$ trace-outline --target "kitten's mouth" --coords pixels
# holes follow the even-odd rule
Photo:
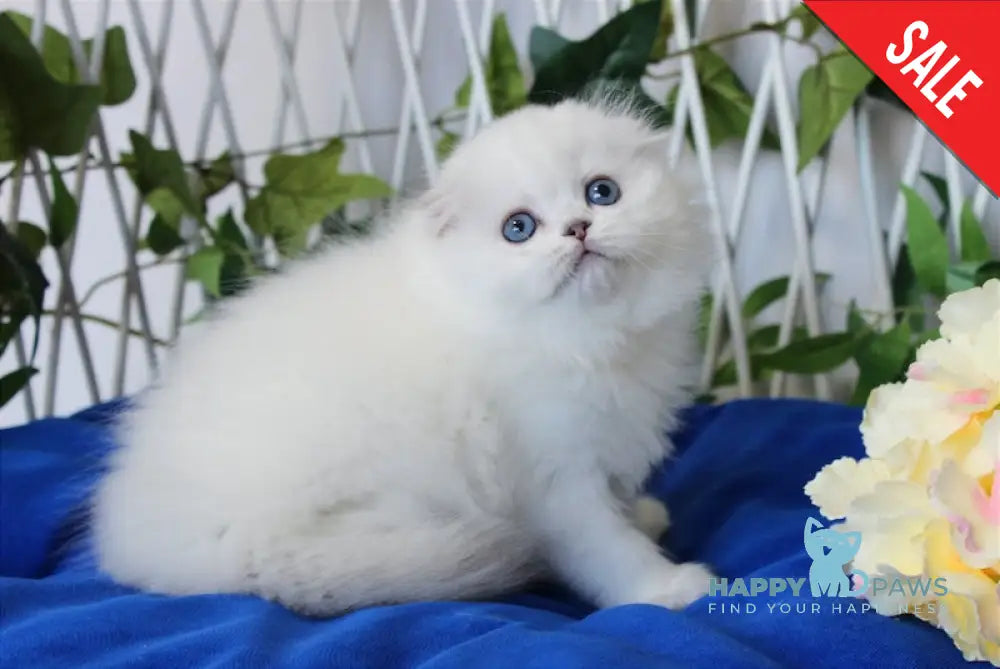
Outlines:
[[[579,269],[588,259],[592,260],[596,258],[607,260],[611,260],[609,257],[597,251],[585,247],[583,251],[574,262],[570,271],[570,277],[576,274]]]
[[[582,276],[587,272],[587,268],[593,264],[606,261],[613,264],[619,261],[591,248],[583,248],[582,252],[575,258],[564,276],[555,288],[551,297],[556,297],[576,279]]]

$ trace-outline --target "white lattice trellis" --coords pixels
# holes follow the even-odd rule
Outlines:
[[[76,67],[94,82],[100,72],[104,31],[112,24],[124,25],[141,89],[123,108],[103,108],[69,183],[81,206],[82,215],[77,237],[43,263],[53,283],[43,324],[41,374],[31,383],[19,405],[8,405],[3,423],[49,414],[135,390],[148,382],[163,357],[162,343],[174,340],[200,300],[177,266],[154,264],[137,247],[146,223],[140,197],[116,162],[131,126],[191,159],[205,159],[221,148],[244,158],[235,162],[240,184],[253,183],[268,147],[305,146],[334,134],[347,137],[354,169],[377,173],[402,192],[437,171],[435,114],[449,106],[456,85],[470,72],[473,90],[461,133],[466,137],[491,120],[483,64],[495,12],[505,11],[522,54],[531,24],[556,28],[573,39],[587,34],[630,0],[20,0],[3,5],[37,17],[30,37],[36,46],[42,42],[41,22],[48,21],[69,35]],[[672,62],[680,81],[673,126],[690,126],[720,250],[702,379],[708,384],[717,363],[723,326],[731,332],[740,394],[753,393],[741,311],[742,296],[756,280],[789,273],[789,291],[776,317],[784,344],[800,320],[812,335],[828,329],[837,301],[818,289],[814,274],[844,254],[863,259],[868,278],[859,284],[848,269],[833,267],[842,303],[852,296],[874,310],[892,309],[890,275],[905,234],[905,205],[897,184],[916,185],[923,166],[943,169],[952,203],[971,196],[974,214],[991,222],[992,243],[1000,242],[998,220],[987,218],[991,197],[912,117],[874,104],[863,104],[840,129],[832,151],[801,174],[797,172],[795,80],[811,52],[790,48],[776,33],[755,37],[748,51],[730,54],[742,76],[756,83],[748,132],[743,144],[712,151],[693,59],[688,54]],[[721,30],[785,17],[792,4],[789,0],[697,1],[694,36],[688,31],[688,1],[670,0],[676,20],[671,49],[682,50]],[[49,217],[52,195],[41,158],[35,153],[1,194],[6,222]],[[837,395],[837,377],[815,376],[811,392],[823,398]],[[778,131],[780,155],[761,149],[763,131],[768,122]],[[80,291],[108,271],[108,261],[125,272],[122,281],[103,280],[92,290]],[[242,208],[248,193],[242,187],[216,206]],[[787,378],[776,374],[765,391],[778,396],[788,391]],[[960,207],[951,207],[948,232],[957,247]],[[678,160],[685,135],[678,132],[665,160]],[[27,338],[15,341],[16,364],[27,363]],[[785,240],[785,253],[764,243],[767,235]],[[81,38],[96,36],[89,60]],[[179,56],[186,70],[170,69]],[[101,319],[118,323],[112,334]],[[830,226],[845,225],[842,238]]]

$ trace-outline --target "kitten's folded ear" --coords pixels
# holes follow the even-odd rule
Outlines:
[[[424,226],[429,234],[438,237],[444,236],[458,221],[451,200],[437,184],[419,197],[416,202]]]
[[[659,130],[648,135],[639,143],[639,152],[660,159],[667,160],[670,153],[670,146],[674,134],[672,130]]]
[[[673,134],[671,130],[661,130],[652,134],[641,143],[642,148],[649,147],[666,149]]]

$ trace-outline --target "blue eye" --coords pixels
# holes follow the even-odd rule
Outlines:
[[[502,229],[503,238],[512,243],[521,243],[526,241],[533,236],[537,227],[536,221],[532,215],[526,212],[519,212],[509,217],[504,223]]]
[[[620,189],[617,183],[611,179],[606,177],[601,177],[593,180],[588,183],[585,190],[585,195],[588,203],[601,206],[606,206],[611,205],[618,201],[620,197]]]

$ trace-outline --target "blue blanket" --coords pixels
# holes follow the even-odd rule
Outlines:
[[[847,602],[810,598],[808,591],[749,597],[707,597],[678,612],[643,604],[595,611],[555,585],[482,602],[433,602],[372,608],[327,621],[302,618],[277,605],[247,596],[203,596],[175,598],[144,594],[113,584],[90,565],[85,547],[87,493],[110,446],[107,427],[117,407],[112,405],[89,410],[68,419],[48,419],[0,433],[0,667],[217,666],[506,668],[799,667],[948,667],[962,665],[962,657],[943,633],[911,618],[886,618],[849,609]],[[857,409],[803,401],[747,400],[720,407],[693,407],[677,437],[678,456],[650,479],[650,489],[670,506],[673,522],[664,546],[679,559],[705,561],[724,577],[807,577],[810,562],[801,545],[805,518],[816,514],[801,488],[822,465],[841,455],[860,455]],[[811,612],[811,602],[821,602],[820,612]]]

